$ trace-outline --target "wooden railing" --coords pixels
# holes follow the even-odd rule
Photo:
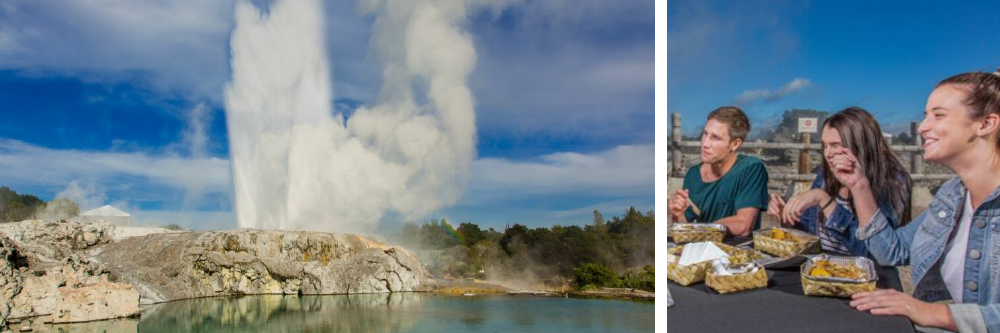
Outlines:
[[[910,155],[910,177],[915,181],[923,181],[932,180],[937,181],[950,179],[954,174],[924,174],[924,161],[922,157],[922,139],[917,130],[918,122],[911,122],[910,134],[915,144],[911,145],[890,145],[891,149],[900,153]],[[702,144],[698,141],[683,141],[681,133],[681,114],[674,112],[671,119],[671,139],[668,148],[671,152],[671,168],[670,173],[671,177],[683,177],[682,148],[699,148]],[[749,141],[742,144],[741,149],[765,149],[788,150],[798,150],[803,154],[808,154],[808,151],[822,151],[822,145],[818,143],[808,143],[808,136],[805,137],[806,143],[753,142]],[[808,163],[808,158],[799,158],[798,174],[769,174],[769,180],[787,180],[808,182],[814,179],[816,175],[808,173]]]

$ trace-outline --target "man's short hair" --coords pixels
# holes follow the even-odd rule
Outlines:
[[[750,125],[746,114],[738,107],[727,106],[718,108],[713,111],[708,115],[707,120],[715,119],[715,120],[728,125],[729,131],[730,141],[737,139],[742,139],[740,140],[746,142],[746,137],[750,130]]]

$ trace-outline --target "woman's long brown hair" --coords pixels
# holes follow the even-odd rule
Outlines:
[[[899,227],[911,220],[910,203],[910,188],[911,180],[909,174],[892,151],[884,138],[880,126],[870,113],[860,107],[852,107],[843,110],[827,118],[824,122],[823,127],[829,126],[837,131],[841,138],[843,146],[851,151],[857,158],[863,170],[869,181],[879,207],[889,206],[899,213]],[[833,196],[837,196],[842,186],[829,169],[825,154],[821,154],[824,179],[824,191]]]

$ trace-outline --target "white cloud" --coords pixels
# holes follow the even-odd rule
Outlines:
[[[153,75],[143,82],[155,91],[197,98],[218,98],[228,70],[228,53],[226,42],[232,23],[232,1],[181,0],[144,2],[116,0],[15,0],[3,2],[0,12],[0,68],[29,70],[44,73],[75,76],[99,82],[129,80],[135,75]]]
[[[225,159],[202,157],[183,157],[172,154],[154,154],[142,152],[110,152],[52,149],[7,139],[0,139],[0,178],[0,183],[13,186],[47,189],[57,198],[72,198],[83,211],[109,204],[132,214],[133,224],[153,226],[174,223],[193,229],[224,229],[237,227],[232,212],[217,209],[230,209],[232,188],[229,161]],[[143,209],[144,203],[167,209]]]
[[[481,15],[468,24],[481,59],[468,81],[479,108],[477,125],[491,133],[522,132],[574,135],[583,131],[593,137],[620,135],[652,115],[653,81],[652,0],[609,1],[601,0],[518,2],[507,12],[515,26]],[[0,5],[0,69],[13,69],[31,77],[69,76],[100,83],[129,82],[159,93],[221,106],[224,84],[230,73],[228,36],[234,26],[233,1],[172,0],[145,2],[118,0],[10,0]],[[370,104],[375,101],[383,73],[369,46],[373,18],[359,15],[355,1],[331,1],[324,13],[334,92],[337,98],[353,99]],[[649,142],[652,133],[645,133],[640,140],[625,138],[619,142]],[[648,25],[648,34],[640,32]],[[488,1],[475,1],[480,6]]]
[[[546,134],[569,136],[584,133],[587,138],[610,138],[634,130],[653,115],[654,54],[652,1],[587,1],[529,1],[509,11],[509,23],[481,22],[476,24],[476,46],[480,53],[479,65],[469,81],[481,110],[476,121],[481,131],[487,134],[507,133]],[[616,138],[615,144],[626,142],[649,142],[632,135],[632,140]]]
[[[654,166],[654,150],[652,145],[626,146],[589,154],[570,152],[556,153],[542,156],[538,161],[513,161],[505,159],[491,158],[480,159],[473,163],[472,179],[470,183],[470,191],[510,196],[529,195],[554,195],[563,194],[605,196],[626,196],[645,193],[652,194],[655,173]]]
[[[231,201],[230,169],[228,160],[213,158],[194,158],[136,152],[128,153],[49,149],[12,140],[0,139],[0,167],[6,171],[0,175],[0,183],[11,185],[27,185],[48,188],[59,197],[67,197],[78,201],[83,209],[94,208],[104,204],[112,204],[131,213],[135,223],[147,225],[175,223],[194,229],[220,229],[236,227],[235,216],[230,210],[184,208],[179,200],[188,195],[188,185],[194,183],[203,183],[202,195],[215,195]],[[609,150],[590,153],[565,152],[545,155],[531,161],[517,161],[493,158],[482,158],[473,162],[469,190],[457,203],[467,209],[486,208],[480,213],[460,213],[461,220],[494,226],[515,221],[530,222],[538,226],[554,223],[586,223],[591,210],[599,209],[609,218],[632,205],[645,209],[652,209],[654,172],[654,151],[651,145],[621,146]],[[563,204],[529,209],[517,206],[519,201],[548,202],[568,196],[594,197],[595,203]],[[140,203],[175,201],[177,209],[142,209]],[[229,209],[227,201],[221,208]]]
[[[593,211],[597,210],[601,212],[605,219],[609,220],[614,216],[623,216],[628,207],[635,207],[643,213],[654,209],[654,201],[651,194],[649,198],[641,198],[619,199],[562,210],[555,210],[548,213],[545,217],[554,223],[563,222],[570,222],[576,224],[586,224],[592,221]]]
[[[53,149],[37,146],[14,140],[0,139],[0,169],[5,170],[0,177],[0,181],[8,184],[13,183],[27,184],[51,188],[61,188],[74,181],[92,182],[107,188],[120,189],[141,184],[149,184],[157,187],[176,190],[185,190],[191,188],[199,188],[208,193],[223,194],[231,192],[231,179],[228,160],[212,157],[192,158],[173,155],[159,155],[142,152],[127,153]]]
[[[758,104],[767,104],[779,101],[792,94],[812,86],[813,85],[810,80],[802,78],[796,78],[781,87],[773,90],[763,89],[751,90],[745,91],[735,97],[734,104],[742,106],[746,106]]]
[[[654,147],[650,145],[629,146],[625,145],[602,151],[587,153],[564,152],[546,155],[527,161],[515,161],[506,159],[482,158],[474,162],[469,190],[456,206],[446,211],[444,215],[450,220],[456,222],[470,221],[485,227],[500,228],[504,225],[516,222],[526,224],[531,227],[591,223],[593,209],[600,210],[607,219],[620,214],[632,205],[643,212],[654,209]]]
[[[118,82],[139,79],[139,83],[156,92],[196,100],[206,99],[221,105],[224,84],[229,76],[229,35],[234,25],[232,0],[174,0],[143,2],[119,0],[13,0],[0,2],[0,69],[20,69],[25,76],[40,77],[54,75],[78,77],[91,82]],[[334,87],[340,97],[367,101],[373,99],[378,86],[379,68],[368,59],[367,45],[371,30],[369,20],[358,14],[353,1],[335,1],[330,3],[325,14],[329,37],[328,44],[335,74]]]

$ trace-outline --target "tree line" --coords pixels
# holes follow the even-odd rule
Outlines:
[[[79,215],[80,211],[79,207],[76,202],[71,199],[65,198],[57,198],[47,202],[33,195],[27,194],[20,194],[6,186],[0,187],[0,222],[16,222],[31,219],[47,217],[70,217]]]
[[[463,222],[456,227],[445,220],[433,220],[420,224],[405,223],[400,232],[391,237],[408,248],[416,249],[433,275],[446,278],[472,278],[513,281],[531,279],[553,287],[576,284],[584,280],[593,287],[626,287],[653,290],[651,265],[654,261],[655,217],[653,212],[641,213],[631,206],[623,215],[606,219],[595,209],[593,222],[582,226],[574,225],[531,228],[519,223],[507,226],[502,231],[491,228],[483,229],[475,223]],[[592,275],[595,268],[599,270],[602,277],[613,271],[615,279],[605,278],[590,280],[582,275]]]

